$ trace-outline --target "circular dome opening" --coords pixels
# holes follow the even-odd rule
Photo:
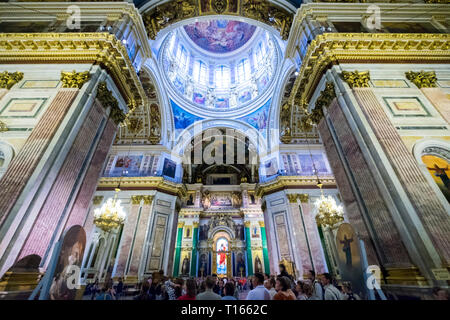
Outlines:
[[[175,96],[178,101],[182,100],[184,108],[191,110],[200,115],[207,116],[224,114],[228,111],[246,110],[263,103],[268,97],[268,90],[271,86],[277,69],[279,52],[277,42],[271,33],[262,28],[239,21],[231,20],[216,20],[212,19],[191,23],[177,28],[169,33],[163,42],[160,52],[160,58],[164,71],[165,78],[169,85],[169,92]]]

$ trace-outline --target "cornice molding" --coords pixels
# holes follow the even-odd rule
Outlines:
[[[326,33],[318,36],[311,42],[290,96],[289,103],[303,104],[309,101],[326,69],[334,64],[345,63],[416,63],[420,62],[427,63],[433,62],[438,63],[450,62],[450,34],[418,34],[348,33]]]
[[[116,188],[120,181],[121,190],[155,190],[177,196],[181,198],[185,197],[187,193],[186,188],[184,184],[171,182],[166,180],[162,177],[102,177],[99,181],[97,188],[99,190],[108,190]]]
[[[136,106],[147,102],[147,97],[134,69],[124,46],[115,36],[108,33],[14,33],[10,34],[0,33],[0,63],[8,64],[17,63],[51,64],[52,63],[94,63],[103,66],[111,76],[131,110],[133,110]]]
[[[317,178],[314,176],[278,176],[277,178],[267,183],[259,184],[256,190],[256,196],[261,197],[281,190],[288,189],[294,189],[317,188]],[[336,184],[334,176],[320,176],[320,180],[325,188],[336,188]]]

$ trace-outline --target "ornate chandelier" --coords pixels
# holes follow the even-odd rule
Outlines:
[[[316,216],[316,221],[318,225],[323,227],[328,226],[332,228],[338,223],[344,220],[343,214],[343,210],[342,205],[337,205],[335,200],[330,196],[325,197],[322,193],[320,198],[314,203],[318,209],[318,213]]]
[[[99,208],[94,211],[94,224],[105,232],[109,232],[114,229],[120,227],[124,223],[126,216],[125,212],[120,204],[121,200],[117,200],[117,195],[120,189],[116,189],[116,193],[114,198],[110,198]]]

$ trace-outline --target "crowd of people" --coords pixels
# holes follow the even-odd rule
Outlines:
[[[352,283],[348,282],[337,283],[328,272],[317,276],[313,270],[308,271],[307,279],[295,281],[292,276],[287,273],[284,266],[280,264],[280,274],[276,276],[259,273],[255,273],[251,278],[220,278],[214,274],[205,278],[191,278],[187,279],[177,278],[172,278],[164,276],[147,279],[140,284],[138,293],[132,298],[135,300],[361,300],[360,296],[352,291]],[[120,277],[118,283],[114,286],[112,280],[108,281],[101,291],[97,280],[87,288],[87,294],[91,295],[91,300],[110,300],[121,299],[124,294],[124,283]],[[448,300],[448,291],[437,288],[432,292],[437,300]]]

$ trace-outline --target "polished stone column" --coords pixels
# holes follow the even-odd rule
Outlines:
[[[197,254],[198,234],[198,230],[199,223],[197,222],[193,222],[193,233],[192,238],[193,236],[193,242],[191,258],[191,268],[190,272],[191,276],[195,277],[197,273]]]
[[[179,275],[180,264],[181,254],[182,242],[183,232],[184,222],[179,222],[178,224],[177,233],[177,237],[175,251],[174,267],[173,272],[173,276],[176,277]]]
[[[247,275],[253,275],[253,263],[252,259],[251,240],[250,225],[250,221],[246,221],[244,222],[245,230],[246,245],[247,261]]]
[[[266,233],[264,221],[259,221],[261,231],[262,245],[263,253],[264,267],[265,273],[270,274],[270,265],[268,252],[267,243]]]

